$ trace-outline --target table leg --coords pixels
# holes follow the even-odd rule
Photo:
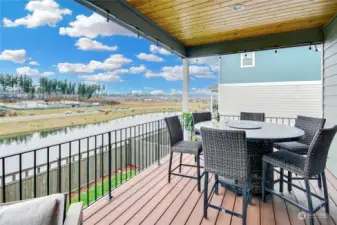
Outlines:
[[[257,195],[261,194],[261,190],[262,168],[262,158],[264,154],[272,153],[273,151],[273,143],[269,143],[256,141],[256,142],[252,141],[248,141],[247,144],[248,152],[251,157],[251,161],[252,165],[251,165],[252,187],[252,193],[256,195]],[[269,164],[268,167],[266,177],[266,185],[269,189],[273,189],[274,172],[272,167]]]

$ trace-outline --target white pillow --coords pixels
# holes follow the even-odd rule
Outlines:
[[[48,196],[25,201],[0,205],[0,225],[21,225],[23,224],[28,225],[63,225],[64,198],[64,194],[56,194]]]

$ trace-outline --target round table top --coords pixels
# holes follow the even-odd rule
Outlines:
[[[295,127],[286,126],[286,125],[270,123],[253,121],[241,121],[245,125],[249,124],[256,125],[256,127],[260,126],[262,128],[254,129],[240,129],[232,128],[226,125],[231,122],[227,120],[225,121],[216,122],[208,121],[202,122],[195,124],[195,129],[199,131],[201,127],[205,127],[217,129],[236,130],[242,130],[246,131],[246,136],[248,140],[261,140],[271,142],[276,142],[295,141],[300,139],[306,133],[302,130]],[[236,120],[234,124],[239,125],[241,122]]]

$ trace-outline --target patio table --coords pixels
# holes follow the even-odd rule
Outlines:
[[[262,174],[262,156],[269,153],[273,152],[273,143],[278,142],[299,141],[305,134],[303,130],[297,128],[284,125],[271,123],[252,121],[240,121],[242,120],[228,121],[229,120],[217,122],[207,121],[195,124],[195,129],[200,131],[200,127],[205,127],[217,129],[224,129],[229,130],[238,129],[246,131],[247,145],[248,151],[251,158],[251,162],[252,190],[253,194],[260,194],[261,192],[260,186],[261,182]],[[268,188],[273,188],[274,171],[272,167],[268,167],[266,179]]]

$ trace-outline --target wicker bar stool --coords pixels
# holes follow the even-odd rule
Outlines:
[[[294,142],[289,142],[275,143],[274,148],[281,150],[285,150],[290,151],[297,154],[303,155],[307,155],[309,147],[315,135],[318,130],[323,128],[326,120],[323,118],[308,117],[298,115],[295,122],[295,127],[299,128],[305,132],[305,135],[303,139],[297,142],[293,141]],[[292,174],[289,170],[286,177],[288,180],[288,191],[292,191]],[[281,168],[280,173],[280,191],[283,192],[283,186],[284,172]],[[322,187],[320,174],[319,173],[317,177],[310,178],[318,180],[318,186],[321,190]],[[299,178],[294,178],[297,179]]]
[[[202,151],[202,146],[201,142],[193,141],[184,141],[182,127],[178,116],[174,116],[165,118],[166,125],[169,133],[170,139],[170,153],[169,168],[168,181],[170,184],[171,175],[181,176],[197,180],[198,188],[199,193],[201,189],[200,185],[200,181],[204,173],[201,174],[200,169],[201,168],[200,163],[200,155]],[[197,168],[197,177],[181,174],[181,166],[188,166]],[[182,164],[182,157],[184,153],[187,154],[191,154],[195,156],[197,165]],[[176,168],[172,169],[172,160],[174,152],[180,153],[180,163]],[[179,167],[179,173],[172,172]]]
[[[251,201],[251,190],[250,167],[250,161],[247,148],[246,134],[245,131],[239,130],[221,130],[201,127],[205,170],[204,201],[204,217],[207,218],[207,211],[208,207],[223,211],[232,215],[242,218],[242,224],[246,225],[246,219],[248,203]],[[242,214],[209,203],[208,194],[208,179],[209,173],[213,173],[215,178],[215,182],[211,190],[213,192],[218,193],[218,185],[221,184],[232,189],[236,189],[242,193],[243,201],[243,206]],[[234,181],[236,182],[229,182]]]
[[[211,112],[202,112],[198,113],[192,113],[193,123],[194,125],[198,123],[206,121],[210,121],[212,120],[212,116]],[[195,130],[196,139],[199,141],[201,141],[200,132],[199,130]]]
[[[332,128],[319,130],[314,137],[309,147],[306,157],[286,150],[280,150],[267,155],[263,156],[263,166],[262,189],[262,199],[265,200],[265,192],[268,192],[277,196],[288,202],[298,208],[309,214],[310,225],[314,225],[314,220],[313,215],[323,207],[324,207],[327,214],[329,213],[329,199],[325,171],[327,158],[330,146],[337,131],[337,125]],[[308,203],[308,209],[292,200],[288,199],[279,192],[277,192],[271,189],[267,188],[265,184],[267,167],[268,165],[280,168],[299,175],[299,176],[303,177],[305,184],[305,189],[292,183],[292,186],[307,193],[306,194]],[[309,179],[318,175],[320,174],[323,182],[324,197],[319,196],[311,192],[310,189]],[[315,208],[313,208],[312,200],[312,196],[317,198],[322,202]],[[275,180],[274,183],[280,182],[280,180]]]
[[[259,121],[264,122],[265,120],[265,113],[259,113],[245,112],[241,112],[240,115],[240,120],[246,120]]]

